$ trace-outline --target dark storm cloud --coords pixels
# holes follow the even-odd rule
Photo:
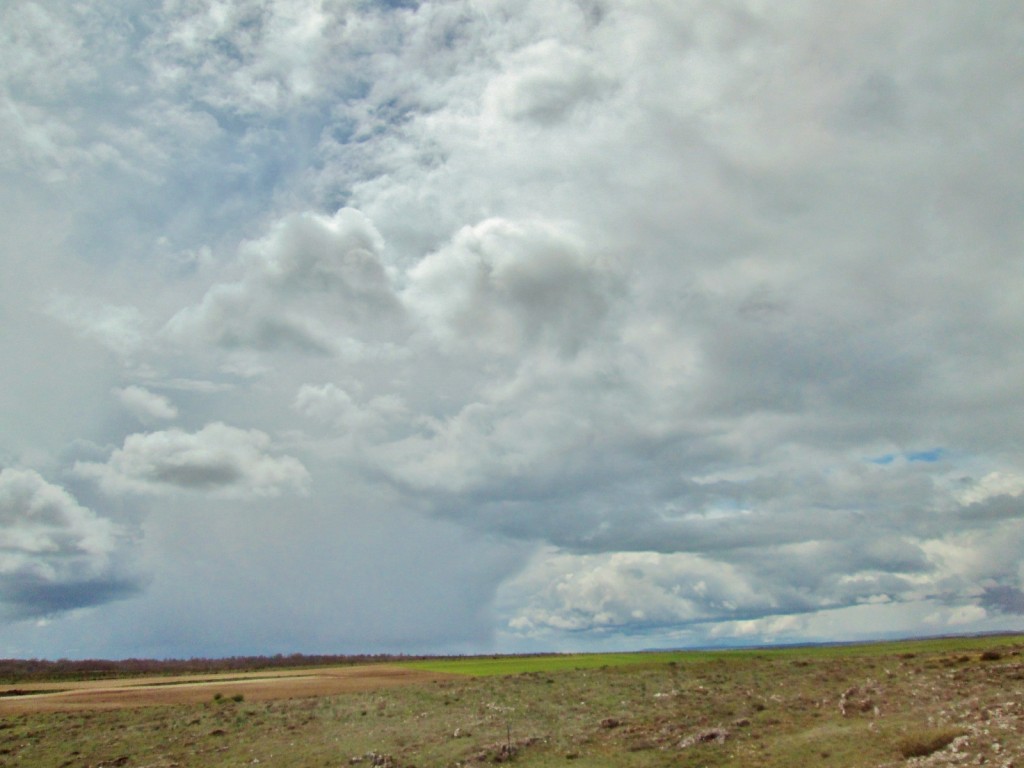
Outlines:
[[[63,488],[48,482],[34,471],[6,468],[0,471],[0,519],[3,529],[0,533],[0,611],[11,618],[44,617],[72,609],[98,605],[130,596],[140,589],[140,580],[126,571],[124,562],[130,541],[123,527],[83,506]]]
[[[144,584],[136,579],[95,580],[65,583],[54,583],[34,575],[21,574],[11,577],[0,577],[3,596],[3,613],[10,619],[48,618],[73,609],[92,607],[136,596],[142,592]]]
[[[980,600],[983,606],[993,608],[1004,613],[1011,614],[1024,615],[1024,591],[1014,587],[1003,586],[987,587]]]

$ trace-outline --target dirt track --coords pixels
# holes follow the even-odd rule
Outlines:
[[[43,683],[0,686],[0,715],[18,713],[122,708],[208,702],[218,693],[227,698],[240,694],[250,701],[310,697],[364,691],[441,679],[443,675],[381,664],[263,672],[116,679],[99,681]]]

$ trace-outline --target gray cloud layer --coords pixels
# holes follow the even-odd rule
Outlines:
[[[398,594],[383,634],[396,646],[427,636],[435,647],[539,647],[816,638],[1017,626],[1024,586],[1020,384],[1024,377],[1020,278],[1023,69],[1017,49],[1024,16],[1016,3],[867,5],[796,3],[781,11],[747,3],[535,2],[417,4],[243,2],[57,10],[19,1],[1,11],[0,170],[20,214],[0,232],[26,252],[4,251],[16,290],[3,288],[20,336],[0,349],[15,364],[0,460],[19,471],[66,472],[103,504],[147,498],[141,554],[159,581],[200,536],[231,550],[247,513],[276,520],[272,536],[295,551],[246,566],[257,579],[279,561],[338,576],[337,558],[353,563],[343,585],[326,581],[316,615],[342,637],[371,636],[343,618],[366,610],[333,594],[353,590],[381,600],[370,576],[385,555],[355,542],[425,547],[438,593],[466,600],[467,633],[432,625]],[[275,595],[308,594],[309,582],[279,571]],[[418,582],[414,568],[387,564],[393,583]],[[173,590],[154,585],[143,608],[174,600]],[[318,642],[311,613],[292,622]],[[416,518],[416,540],[389,520]],[[246,588],[244,578],[217,598],[230,603]],[[198,517],[175,524],[178,498]],[[60,393],[45,410],[39,381]],[[36,350],[62,350],[42,367]],[[467,572],[486,589],[466,591]]]
[[[82,505],[64,489],[50,483],[32,470],[2,469],[0,473],[0,521],[3,529],[0,535],[0,609],[7,618],[43,617],[71,609],[100,604],[131,595],[140,588],[136,578],[124,571],[122,561],[127,542],[126,530]]]

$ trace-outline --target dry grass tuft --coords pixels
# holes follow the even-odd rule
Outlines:
[[[962,729],[947,727],[945,728],[930,728],[908,734],[898,743],[900,754],[905,758],[929,756],[947,746],[964,733]]]

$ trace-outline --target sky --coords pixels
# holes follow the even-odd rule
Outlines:
[[[99,3],[7,0],[0,10],[0,657],[177,657],[288,653],[486,653],[747,645],[1024,629],[1024,216],[1024,7],[1017,0],[861,2],[697,0],[128,0]]]

